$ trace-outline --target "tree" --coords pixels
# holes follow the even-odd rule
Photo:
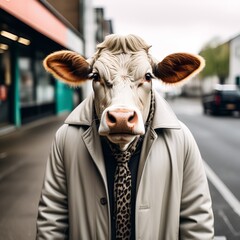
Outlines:
[[[206,61],[206,66],[202,72],[200,73],[200,77],[203,78],[217,75],[219,79],[220,84],[224,84],[225,81],[229,74],[229,41],[225,43],[217,46],[214,46],[210,44],[205,46],[205,48],[199,53]]]

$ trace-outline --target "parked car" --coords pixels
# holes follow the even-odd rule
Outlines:
[[[219,85],[216,85],[212,92],[210,94],[204,95],[202,97],[202,103],[204,111],[205,114],[210,113],[214,115],[225,114],[233,114],[231,113],[236,112],[240,113],[240,88],[236,85],[223,85],[217,84]]]

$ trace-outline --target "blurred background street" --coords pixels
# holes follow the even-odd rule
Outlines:
[[[215,220],[216,240],[240,240],[240,92],[240,2],[236,0],[210,0],[193,1],[187,0],[149,1],[127,0],[116,1],[108,0],[71,0],[67,1],[51,0],[0,0],[0,240],[29,240],[35,238],[35,228],[37,209],[46,161],[55,132],[70,112],[92,91],[91,80],[76,88],[71,88],[56,79],[44,70],[42,61],[50,53],[63,49],[74,51],[88,59],[95,53],[96,45],[104,40],[105,36],[113,33],[122,34],[136,34],[143,38],[151,47],[149,52],[160,61],[166,56],[175,52],[187,52],[203,56],[206,61],[206,66],[202,72],[182,87],[169,87],[154,80],[154,86],[161,95],[166,98],[178,116],[191,130],[199,146],[205,165],[213,201]]]

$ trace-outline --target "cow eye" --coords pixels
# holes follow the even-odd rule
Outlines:
[[[93,81],[100,81],[100,77],[99,74],[95,72],[95,73],[92,74],[92,77]]]
[[[150,73],[146,73],[145,76],[145,80],[147,81],[151,81],[153,77]]]

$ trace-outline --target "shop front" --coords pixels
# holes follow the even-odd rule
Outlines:
[[[11,85],[10,70],[10,58],[9,53],[8,46],[5,42],[0,40],[0,128],[9,124],[10,120],[10,114],[9,110],[11,106],[11,97],[10,95],[11,89],[12,83]]]
[[[30,3],[33,10],[37,10],[42,16],[46,25],[46,15],[48,18],[48,25],[42,26],[40,26],[38,20],[39,16],[33,19],[30,24],[29,19],[34,14],[24,13],[23,9],[19,9],[12,14],[13,6],[8,6],[0,9],[0,128],[12,125],[17,127],[29,122],[49,115],[58,114],[63,111],[71,111],[73,107],[73,90],[56,81],[43,68],[42,62],[46,55],[54,51],[65,49],[69,49],[69,45],[72,40],[78,43],[73,45],[79,49],[71,49],[76,50],[82,54],[83,48],[81,44],[82,40],[78,38],[66,27],[58,20],[39,3],[36,1],[27,0],[26,4]],[[55,27],[65,31],[67,38],[59,39],[55,37],[50,36],[55,33],[51,31],[52,21],[55,23]],[[68,96],[68,101],[62,100]],[[49,32],[47,31],[49,25]]]

